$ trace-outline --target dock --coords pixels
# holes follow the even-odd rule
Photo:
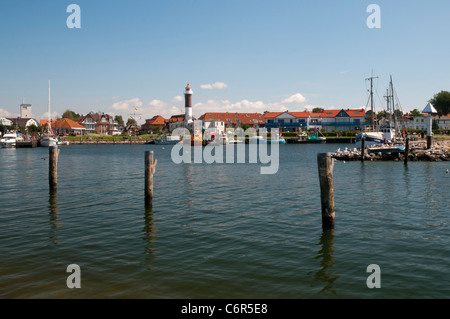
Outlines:
[[[29,140],[31,141],[16,142],[16,148],[33,148],[37,147],[38,141],[36,140]]]

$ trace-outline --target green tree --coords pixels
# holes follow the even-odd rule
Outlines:
[[[62,118],[67,118],[74,121],[78,121],[80,118],[81,117],[80,114],[76,113],[75,112],[68,109],[62,114]]]
[[[41,128],[35,125],[32,125],[28,127],[28,131],[30,134],[35,133],[37,133],[41,131]]]
[[[403,112],[397,109],[397,111],[396,109],[394,113],[395,115],[395,116],[399,118],[403,116]]]
[[[438,111],[439,115],[446,115],[450,113],[450,92],[446,91],[442,91],[432,96],[434,97],[428,101],[435,107],[435,109]]]
[[[387,116],[387,112],[384,110],[381,111],[376,114],[376,118],[379,119],[388,117]]]
[[[127,121],[126,125],[128,126],[129,125],[137,125],[137,121],[135,119],[131,118],[130,117]]]
[[[423,116],[423,115],[419,110],[415,109],[414,108],[411,112],[411,113],[414,117]]]
[[[316,107],[312,109],[312,113],[322,113],[320,112],[324,111],[324,109],[319,107]]]
[[[117,121],[120,127],[123,127],[124,125],[124,121],[122,116],[121,115],[117,115],[114,117],[114,121]]]
[[[432,130],[439,130],[440,128],[438,124],[438,121],[437,120],[433,120],[432,123]]]

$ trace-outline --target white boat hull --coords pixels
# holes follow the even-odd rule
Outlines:
[[[384,138],[382,133],[380,132],[364,132],[366,133],[361,133],[356,136],[356,148],[360,149],[361,148],[361,144],[362,136],[366,137],[365,138],[365,146],[366,148],[371,147],[375,145],[383,144],[384,142]]]
[[[12,148],[16,147],[16,143],[15,141],[13,142],[7,142],[1,141],[0,144],[0,148]]]
[[[48,147],[57,146],[58,142],[59,141],[56,138],[46,137],[40,139],[40,146],[43,147]]]

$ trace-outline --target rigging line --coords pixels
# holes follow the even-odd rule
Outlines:
[[[395,99],[397,103],[398,109],[400,111],[401,117],[400,115],[403,125],[403,126],[405,129],[406,133],[408,133],[408,127],[406,125],[405,121],[405,117],[403,113],[402,109],[397,93],[395,89],[393,89],[393,91],[394,99]]]

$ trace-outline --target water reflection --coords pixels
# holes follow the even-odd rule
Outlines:
[[[411,175],[408,165],[404,165],[404,169],[403,174],[404,183],[402,186],[404,189],[406,193],[406,198],[410,198],[411,192],[409,187],[411,182],[410,173]]]
[[[335,235],[334,230],[326,230],[322,233],[319,244],[321,248],[318,252],[316,259],[321,259],[320,265],[321,267],[315,274],[316,279],[325,283],[325,285],[319,293],[327,293],[336,294],[336,289],[333,287],[335,282],[340,276],[334,274],[331,269],[334,265],[334,247],[333,249]]]
[[[153,209],[151,205],[146,205],[145,207],[144,222],[144,226],[143,231],[144,235],[143,239],[145,242],[145,260],[144,265],[149,269],[153,269],[151,262],[156,259],[155,253],[155,249],[153,245],[153,242],[156,237],[156,230],[154,220],[154,216],[153,218],[154,213]]]
[[[55,191],[50,191],[49,194],[49,214],[50,232],[49,237],[51,240],[53,244],[57,245],[58,243],[58,229],[60,225],[58,214],[57,196],[57,192]]]
[[[193,180],[193,164],[184,164],[183,167],[183,173],[185,182],[185,186],[183,190],[181,191],[186,193],[185,200],[188,207],[192,208],[193,204],[193,200],[194,194],[193,189],[194,185]]]

